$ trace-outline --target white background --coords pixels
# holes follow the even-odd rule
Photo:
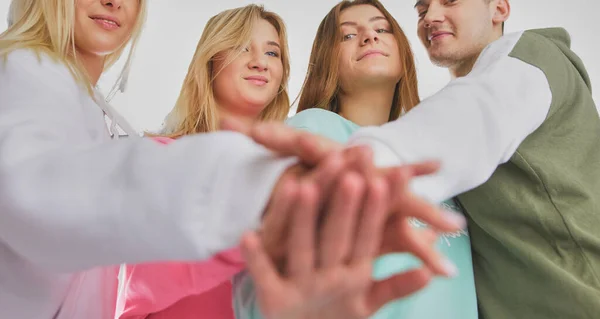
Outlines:
[[[124,94],[119,93],[113,100],[113,104],[138,130],[153,130],[159,128],[165,116],[172,108],[206,21],[212,16],[225,9],[242,6],[253,2],[240,0],[150,0],[148,19],[135,59],[128,87]],[[592,80],[595,101],[600,102],[600,63],[598,59],[600,38],[594,20],[600,7],[596,0],[512,0],[512,14],[506,25],[506,32],[535,28],[558,26],[566,28],[572,36],[572,48],[583,59]],[[291,75],[289,89],[292,100],[297,96],[304,77],[312,43],[318,25],[324,16],[338,1],[334,0],[266,0],[256,2],[281,15],[287,25],[291,54]],[[413,9],[414,0],[382,0],[384,4],[401,25],[409,38],[416,56],[421,96],[426,97],[434,93],[449,81],[448,71],[431,65],[416,36],[417,15]],[[109,88],[116,78],[123,63],[109,70],[99,84],[105,89]],[[6,17],[10,0],[0,0],[0,17]],[[6,19],[2,18],[0,22],[0,31],[6,28]]]

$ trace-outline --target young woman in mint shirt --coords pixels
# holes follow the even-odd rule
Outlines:
[[[342,1],[331,10],[321,23],[313,45],[308,72],[299,102],[299,113],[287,121],[289,125],[319,134],[343,143],[360,127],[380,125],[396,119],[419,103],[415,65],[413,55],[409,43],[397,22],[379,1],[373,0]],[[478,315],[469,237],[466,229],[455,233],[441,234],[437,248],[459,268],[459,275],[453,278],[438,278],[421,292],[410,297],[392,302],[373,315],[373,319],[396,318],[447,318],[476,319]],[[254,300],[253,284],[247,275],[242,274],[236,278],[234,290],[234,301],[237,319],[247,318],[256,319],[263,318]],[[407,254],[387,254],[376,260],[373,275],[376,279],[383,279],[399,272],[419,266],[421,262]],[[462,212],[459,204],[452,198],[440,204],[450,210]],[[424,223],[414,220],[413,227],[426,227]]]

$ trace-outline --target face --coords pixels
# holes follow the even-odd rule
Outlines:
[[[479,0],[421,0],[416,2],[415,9],[419,17],[418,24],[418,36],[425,47],[433,63],[443,67],[451,67],[464,61],[476,58],[485,47],[494,40],[496,35],[493,20],[495,9],[495,1]]]
[[[76,49],[81,53],[103,56],[115,52],[130,39],[139,11],[139,0],[75,0],[75,28],[74,32]]]
[[[340,28],[342,36],[340,48],[339,75],[342,88],[348,89],[354,85],[370,85],[390,84],[395,85],[401,78],[402,67],[397,40],[392,32],[391,25],[381,12],[376,7],[369,5],[356,5],[343,10],[340,16]]]
[[[283,75],[283,66],[281,58],[281,50],[278,32],[268,21],[261,19],[255,24],[251,34],[250,43],[239,53],[231,51],[221,53],[214,59],[213,72],[217,72],[213,84],[213,91],[218,104],[230,114],[256,120],[260,113],[277,95],[280,89]],[[230,54],[237,54],[236,58],[225,66],[225,59]]]

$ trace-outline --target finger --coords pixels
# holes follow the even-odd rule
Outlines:
[[[363,176],[374,176],[375,168],[373,158],[373,152],[371,148],[367,146],[359,145],[360,146],[355,146],[344,149],[343,154],[346,158],[349,164],[350,169],[355,170]]]
[[[439,170],[441,166],[439,161],[424,161],[422,162],[393,167],[380,169],[384,176],[396,170],[403,170],[408,172],[410,177],[416,177],[435,173]]]
[[[273,194],[271,201],[268,206],[265,213],[261,230],[261,238],[265,249],[270,256],[276,261],[282,257],[286,247],[284,240],[287,238],[287,230],[291,222],[292,215],[291,210],[297,199],[299,186],[297,182],[292,179],[287,178],[281,181],[281,186],[276,188]]]
[[[408,183],[412,177],[412,172],[406,169],[399,168],[389,171],[387,177],[390,184],[391,194],[393,203],[391,208],[394,213],[399,214],[404,217],[413,217],[427,224],[434,229],[446,232],[458,231],[466,226],[466,221],[464,216],[452,212],[444,211],[420,198],[411,193],[408,189]]]
[[[334,141],[320,136],[309,134],[298,135],[297,142],[297,147],[299,152],[303,154],[301,157],[302,161],[306,163],[311,165],[315,165],[319,163],[325,157],[332,152],[341,151],[343,147],[342,145]]]
[[[366,258],[374,257],[381,244],[385,222],[389,201],[389,197],[387,185],[383,180],[376,178],[369,182],[367,191],[368,193],[358,227],[352,260],[354,262],[359,262]]]
[[[337,152],[334,152],[329,155],[318,164],[308,176],[308,179],[318,185],[322,196],[319,197],[323,200],[327,199],[331,193],[332,189],[337,181],[341,173],[347,169],[347,162],[341,154]]]
[[[423,261],[423,264],[430,268],[434,274],[449,277],[453,277],[457,275],[458,271],[454,264],[436,250],[435,244],[437,236],[433,230],[429,229],[415,229],[406,219],[402,221],[405,224],[400,227],[401,233],[398,239],[402,246],[403,246],[401,250],[412,254]]]
[[[269,122],[262,122],[253,126],[250,135],[257,143],[261,144],[267,148],[285,156],[292,156],[290,155],[299,156],[303,162],[304,160],[303,155],[300,149],[297,148],[299,136],[310,134],[305,131],[298,130],[281,123]]]
[[[413,172],[412,176],[414,177],[432,174],[438,172],[441,166],[441,165],[439,161],[424,161],[426,162],[417,163],[408,165],[408,166],[412,171]]]
[[[293,210],[293,223],[291,227],[290,234],[288,252],[288,262],[287,267],[289,276],[295,280],[301,282],[307,278],[314,271],[315,261],[315,241],[318,212],[317,198],[319,194],[316,186],[309,182],[303,182],[300,186],[298,199]]]
[[[382,281],[376,282],[370,290],[367,299],[367,306],[370,313],[373,313],[390,301],[408,296],[425,287],[430,281],[432,277],[430,272],[425,268],[420,268],[399,274]]]
[[[334,191],[332,195],[332,199],[328,205],[320,239],[319,262],[321,267],[326,268],[331,268],[337,266],[342,262],[346,262],[351,250],[357,221],[365,193],[365,184],[362,178],[356,173],[346,173],[340,180],[338,186]]]
[[[281,279],[278,274],[274,266],[269,259],[256,233],[250,232],[242,236],[241,247],[242,255],[246,263],[247,268],[256,285],[255,284],[258,295],[268,295],[268,292],[272,290],[277,290],[281,283]]]
[[[392,210],[406,217],[413,217],[426,224],[430,227],[438,231],[445,232],[454,232],[466,228],[466,220],[463,215],[450,211],[441,209],[424,200],[413,195],[410,194],[402,200],[393,203]]]
[[[224,117],[220,119],[219,124],[219,129],[223,130],[239,132],[247,136],[250,136],[251,129],[251,125],[248,124],[236,119],[229,117]]]

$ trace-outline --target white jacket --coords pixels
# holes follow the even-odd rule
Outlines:
[[[0,318],[48,319],[53,318],[113,318],[118,264],[163,260],[200,260],[236,244],[243,231],[256,227],[272,188],[280,175],[292,162],[288,159],[278,159],[240,134],[223,132],[186,137],[166,147],[148,139],[130,138],[112,141],[107,130],[102,110],[81,86],[77,85],[67,68],[45,56],[37,57],[32,51],[20,50],[10,54],[6,62],[0,65]]]

